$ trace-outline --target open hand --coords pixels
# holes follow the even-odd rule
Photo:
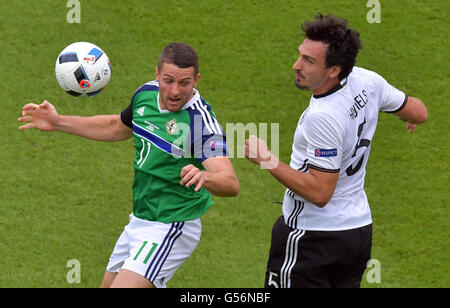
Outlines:
[[[56,129],[55,126],[57,122],[59,116],[54,106],[45,100],[44,102],[39,105],[32,103],[25,105],[22,110],[22,117],[17,118],[19,122],[28,122],[28,123],[19,127],[20,130],[24,130],[32,128],[36,128],[45,131],[52,131]]]

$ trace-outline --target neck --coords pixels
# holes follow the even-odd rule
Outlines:
[[[312,89],[312,92],[314,96],[319,96],[324,94],[328,92],[334,88],[340,83],[337,77],[333,79],[328,79],[325,83],[318,87],[314,89]]]
[[[324,92],[321,91],[320,94],[313,94],[313,97],[317,99],[320,98],[330,95],[338,91],[342,88],[347,84],[347,78],[346,78],[333,85],[335,86],[329,89]]]

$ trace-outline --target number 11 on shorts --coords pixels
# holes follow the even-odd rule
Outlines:
[[[146,264],[153,253],[157,247],[159,245],[156,243],[152,243],[152,246],[149,252],[145,258],[143,263]],[[148,241],[144,241],[141,247],[137,253],[133,260],[136,260],[146,245],[147,245]]]

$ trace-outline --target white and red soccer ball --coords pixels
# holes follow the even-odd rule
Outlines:
[[[79,96],[83,95],[92,96],[99,94],[105,88],[109,82],[111,77],[111,66],[109,58],[103,50],[94,44],[87,42],[77,42],[71,44],[62,50],[56,61],[55,68],[56,79],[63,90],[74,96]]]

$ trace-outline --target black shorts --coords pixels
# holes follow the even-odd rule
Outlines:
[[[298,288],[322,288],[333,287],[350,288],[359,287],[368,262],[371,256],[372,236],[372,225],[350,230],[338,231],[309,231],[293,229],[285,224],[283,215],[276,222],[272,231],[272,240],[266,274],[265,287]]]

